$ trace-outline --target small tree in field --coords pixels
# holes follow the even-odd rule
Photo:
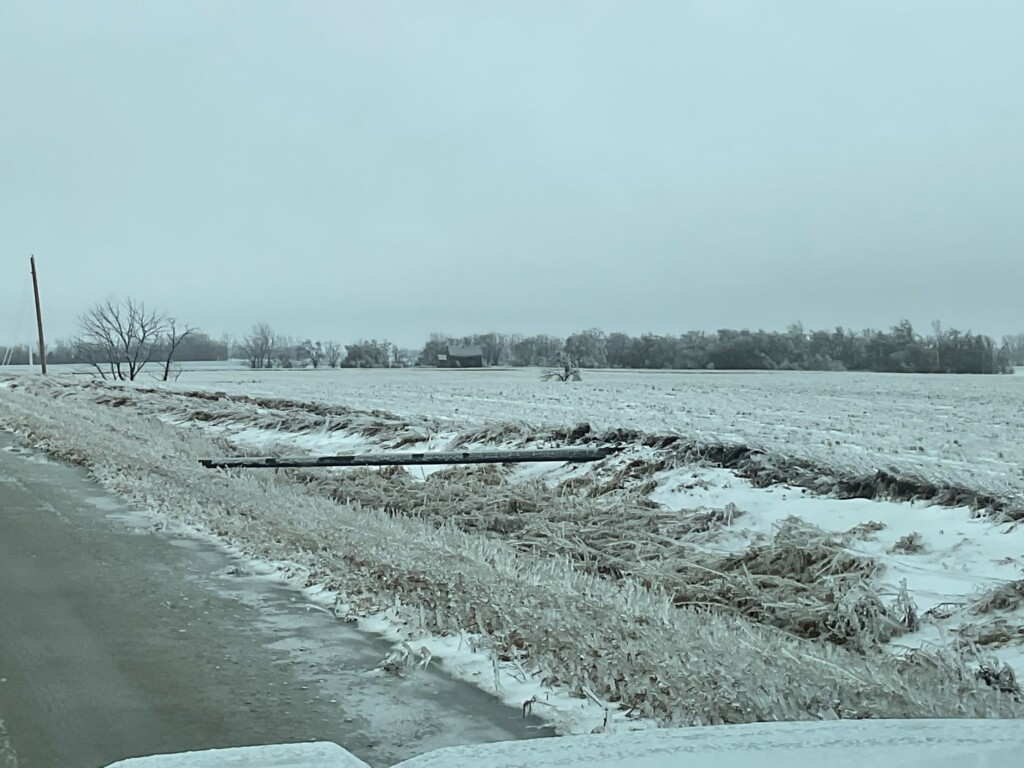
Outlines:
[[[80,317],[82,333],[75,343],[77,356],[94,367],[101,377],[134,382],[149,362],[157,358],[163,362],[162,378],[166,381],[169,377],[174,356],[182,342],[196,331],[188,325],[179,326],[177,321],[154,310],[148,310],[143,302],[128,298],[123,300],[108,299],[95,305]]]
[[[315,370],[319,367],[325,356],[325,352],[321,341],[313,342],[307,339],[299,346],[299,353],[302,359],[307,359]]]
[[[279,367],[289,369],[294,367],[298,351],[298,348],[293,339],[286,336],[278,336],[275,342],[275,358]],[[273,365],[267,365],[268,368]]]
[[[542,381],[555,380],[563,382],[574,381],[582,381],[582,379],[578,365],[574,364],[572,357],[567,353],[564,352],[559,355],[559,362],[562,366],[562,370],[548,370],[541,374]]]
[[[246,336],[238,347],[239,351],[252,369],[272,367],[274,353],[276,342],[276,334],[267,323],[260,323],[255,326],[250,334]]]
[[[164,360],[162,380],[169,381],[173,359],[180,345],[188,338],[196,333],[196,329],[186,325],[179,328],[176,318],[167,318],[164,345]]]
[[[339,343],[331,341],[324,344],[324,356],[328,365],[332,368],[337,368],[342,359],[344,350]]]

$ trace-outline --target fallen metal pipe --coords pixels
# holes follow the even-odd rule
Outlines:
[[[206,459],[199,459],[201,466],[213,469],[238,468],[304,468],[414,465],[437,465],[542,462],[560,462],[579,463],[596,461],[610,456],[613,450],[606,448],[561,448],[556,449],[439,452],[427,453],[394,452],[390,453],[347,454],[316,457],[249,457]]]

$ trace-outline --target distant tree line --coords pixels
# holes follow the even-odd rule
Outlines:
[[[156,369],[155,377],[166,381],[180,372],[177,361],[191,353],[190,359],[217,358],[221,352],[218,345],[197,329],[169,315],[146,306],[144,302],[132,298],[116,299],[109,298],[94,305],[79,317],[81,335],[69,340],[59,340],[46,350],[48,363],[67,363],[89,365],[101,378],[125,381],[134,381],[146,370]],[[4,354],[1,359],[10,364],[28,364],[33,350],[23,347]]]
[[[930,333],[920,335],[906,319],[886,331],[870,329],[858,332],[841,328],[807,331],[797,322],[783,332],[721,329],[715,332],[691,331],[677,335],[606,333],[594,328],[566,336],[487,333],[456,337],[433,333],[419,352],[403,349],[388,340],[363,340],[347,344],[326,340],[297,340],[277,333],[266,323],[259,323],[238,343],[227,335],[218,339],[163,314],[148,310],[137,300],[99,302],[80,317],[82,332],[77,338],[55,341],[47,350],[48,363],[88,364],[107,378],[134,379],[148,362],[159,363],[160,378],[169,378],[173,362],[243,360],[252,368],[337,367],[360,368],[434,366],[450,346],[479,347],[486,366],[528,367],[561,365],[567,359],[580,368],[814,370],[940,373],[1004,373],[1024,364],[1024,333],[1004,337],[998,345],[990,337],[932,324]],[[0,361],[16,365],[28,364],[30,352],[26,345],[0,349]]]
[[[990,337],[954,329],[943,329],[937,321],[928,335],[917,334],[910,322],[905,320],[885,331],[869,329],[857,333],[844,329],[806,331],[798,322],[783,332],[722,329],[713,333],[693,331],[678,335],[606,333],[594,328],[562,338],[548,335],[523,336],[493,333],[456,337],[433,333],[418,356],[419,365],[433,365],[449,345],[480,346],[486,365],[513,366],[550,366],[559,364],[564,352],[581,368],[793,370],[815,370],[938,373],[1010,373],[1013,366],[1024,365],[1024,334],[1005,337],[998,346]]]
[[[225,361],[229,359],[229,341],[213,339],[198,329],[181,342],[173,357],[177,361]],[[73,338],[47,341],[47,361],[51,364],[89,364],[89,359],[79,341]],[[10,365],[26,365],[29,361],[29,348],[23,344],[10,349]],[[166,345],[159,343],[154,346],[154,359],[165,357]],[[7,348],[0,346],[0,361],[9,353]],[[32,360],[38,359],[38,348],[32,347]]]
[[[1011,366],[1020,367],[1024,367],[1024,333],[1008,336],[1003,336],[1002,345],[1007,351],[1007,356]]]
[[[403,367],[414,364],[414,353],[401,349],[391,341],[365,340],[343,345],[337,342],[307,339],[298,342],[290,337],[279,335],[267,323],[258,323],[252,330],[237,346],[235,351],[250,367],[259,369],[307,367],[354,368]]]

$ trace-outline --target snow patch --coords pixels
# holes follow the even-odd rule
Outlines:
[[[802,768],[1017,768],[1024,743],[1024,732],[1017,721],[908,720],[900,721],[858,721],[823,723],[774,723],[616,733],[441,748],[399,763],[392,768],[545,768],[549,766],[599,768],[751,768],[779,765]],[[369,768],[338,745],[318,743],[242,748],[136,758],[112,764],[109,768],[299,768]]]
[[[859,768],[866,765],[881,768],[1016,768],[1024,741],[1024,731],[1016,721],[911,720],[819,723],[775,723],[648,731],[640,733],[611,734],[448,748],[407,760],[393,768],[535,768],[542,766],[609,768],[756,768],[785,765],[789,768]]]
[[[110,764],[107,768],[370,768],[367,764],[336,744],[328,742],[317,742],[304,744],[271,745],[200,751],[133,758]]]

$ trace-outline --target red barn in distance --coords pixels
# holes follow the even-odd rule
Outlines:
[[[480,345],[464,346],[449,345],[444,353],[438,354],[437,366],[447,368],[483,368],[483,351]]]

